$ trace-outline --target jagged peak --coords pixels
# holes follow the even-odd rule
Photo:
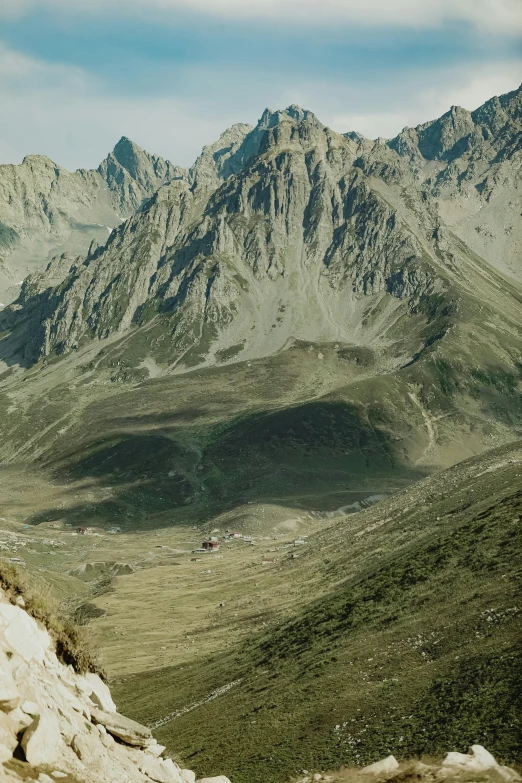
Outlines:
[[[222,150],[227,145],[241,140],[254,129],[250,124],[244,123],[235,123],[223,131],[215,142],[204,146],[201,154],[198,159],[206,153],[210,153]]]
[[[283,120],[290,118],[295,121],[300,122],[310,120],[320,124],[316,116],[310,111],[301,107],[296,104],[292,104],[284,109],[275,111],[267,107],[262,114],[257,126],[257,128],[268,129],[276,126]]]
[[[123,168],[127,169],[132,176],[135,177],[138,169],[140,159],[146,158],[151,159],[150,155],[138,145],[127,137],[122,136],[113,149],[107,158],[113,157]]]

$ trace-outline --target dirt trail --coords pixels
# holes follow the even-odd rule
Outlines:
[[[206,697],[191,705],[180,709],[169,714],[151,724],[150,728],[154,730],[168,723],[182,715],[186,714],[226,693],[234,687],[238,685],[242,682],[242,679],[238,679],[219,688],[212,692]]]

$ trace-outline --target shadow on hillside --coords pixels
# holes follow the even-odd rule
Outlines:
[[[400,441],[386,422],[373,420],[363,407],[342,402],[318,401],[279,410],[238,417],[227,424],[204,430],[197,422],[202,412],[188,409],[179,413],[125,417],[112,420],[116,431],[68,454],[53,471],[55,480],[64,484],[91,479],[101,488],[111,488],[111,497],[98,502],[81,503],[69,509],[57,508],[42,512],[32,518],[32,524],[59,519],[76,524],[121,524],[135,529],[189,521],[202,521],[246,503],[278,503],[295,505],[311,510],[333,510],[341,505],[339,495],[364,487],[371,495],[400,476],[402,483],[425,475],[409,467]]]

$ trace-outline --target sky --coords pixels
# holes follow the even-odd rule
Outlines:
[[[493,96],[515,89],[522,81],[522,0],[0,0],[0,163],[20,163],[26,154],[44,154],[70,170],[96,167],[122,135],[177,164],[189,167],[205,144],[213,143],[228,126],[240,121],[255,124],[266,106],[276,110],[294,102],[314,112],[320,120],[339,132],[355,130],[371,138],[394,136],[404,128],[436,118],[456,104],[472,110]]]

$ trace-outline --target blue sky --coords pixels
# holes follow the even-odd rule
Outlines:
[[[471,110],[491,96],[513,89],[522,82],[522,2],[511,0],[87,0],[0,0],[0,98],[4,120],[0,127],[0,163],[17,163],[28,153],[44,153],[66,168],[95,167],[122,135],[182,165],[190,165],[204,144],[213,142],[225,128],[237,121],[255,123],[265,107],[279,108],[295,102],[315,112],[321,120],[338,131],[357,130],[371,137],[396,135],[405,125],[414,125],[440,115],[456,102]]]

